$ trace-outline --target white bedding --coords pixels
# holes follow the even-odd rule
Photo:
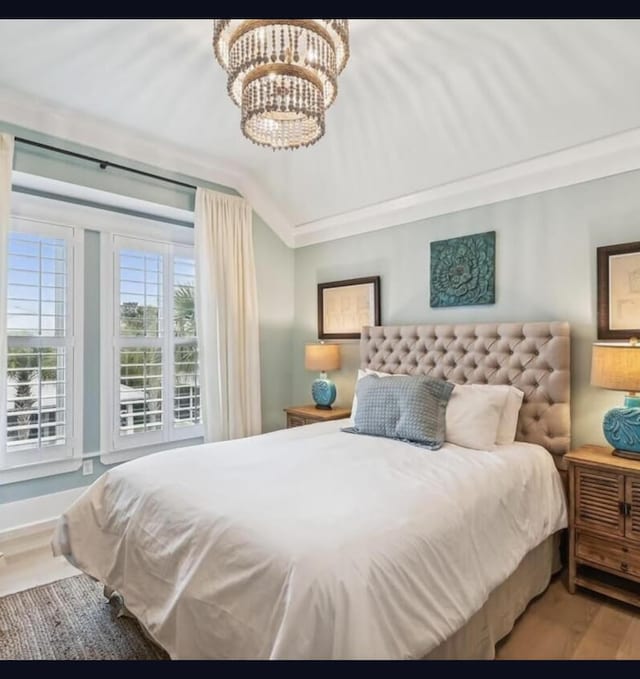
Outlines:
[[[117,467],[104,474],[62,515],[54,541],[54,551],[65,554],[80,568],[121,593],[128,607],[173,658],[421,658],[458,630],[514,570],[525,554],[567,523],[563,486],[550,454],[537,445],[516,443],[484,452],[447,445],[435,453],[403,442],[339,432],[347,419],[290,429],[247,439],[179,449],[148,456]]]

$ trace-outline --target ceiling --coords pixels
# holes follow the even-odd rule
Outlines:
[[[226,94],[225,75],[212,55],[210,20],[4,20],[0,22],[0,120],[2,116],[2,98],[14,93],[37,99],[47,106],[88,116],[104,124],[176,146],[252,177],[297,230],[315,222],[500,168],[640,126],[640,20],[351,20],[351,58],[339,80],[338,98],[327,114],[327,135],[309,149],[275,152],[252,145],[239,131],[239,112]]]

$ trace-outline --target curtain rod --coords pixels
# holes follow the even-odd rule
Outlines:
[[[34,141],[19,137],[15,137],[15,141],[24,144],[44,149],[65,155],[84,160],[97,163],[102,170],[110,167],[126,171],[132,173],[161,181],[194,190],[196,190],[196,186],[159,175],[129,167],[83,154],[63,149],[50,145]]]

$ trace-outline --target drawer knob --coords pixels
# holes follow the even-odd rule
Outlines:
[[[624,553],[628,553],[628,547],[623,545],[622,550]]]
[[[621,562],[620,566],[621,570],[626,572],[628,569],[628,564],[625,562]]]

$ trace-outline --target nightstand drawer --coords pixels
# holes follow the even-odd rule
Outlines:
[[[307,425],[307,421],[303,418],[295,415],[287,414],[287,427],[290,428],[295,427]]]
[[[640,578],[640,549],[618,541],[611,541],[582,532],[578,532],[576,538],[576,558],[586,561],[596,566],[600,566],[617,571],[623,574],[629,574]]]

